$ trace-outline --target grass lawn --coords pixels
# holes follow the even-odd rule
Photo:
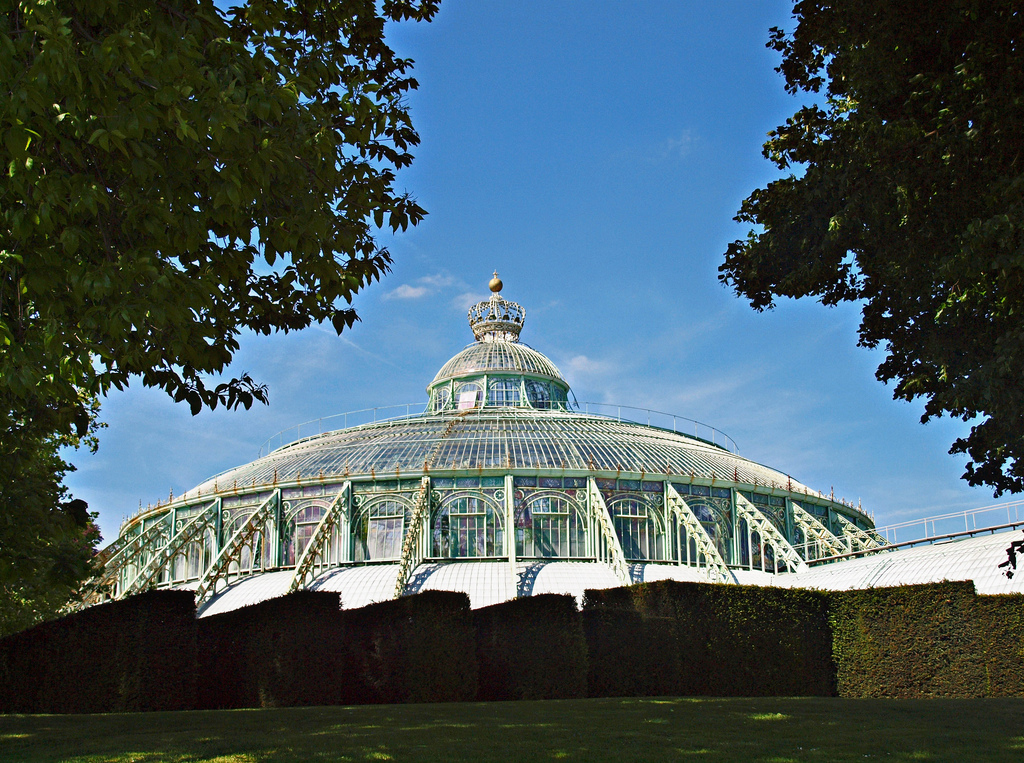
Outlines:
[[[1024,699],[946,700],[852,700],[813,698],[697,699],[667,698],[634,698],[526,702],[306,708],[78,716],[0,716],[0,761],[108,761],[146,763],[158,761],[277,762],[319,760],[360,761],[784,761],[1024,761]]]

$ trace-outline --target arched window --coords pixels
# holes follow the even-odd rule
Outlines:
[[[538,496],[527,502],[522,502],[516,509],[516,536],[517,556],[526,557],[565,558],[583,557],[587,555],[586,546],[587,524],[583,514],[577,505],[566,498],[557,496]]]
[[[481,404],[482,390],[481,385],[475,382],[469,382],[459,385],[457,392],[457,406],[459,410],[475,408]]]
[[[722,520],[718,513],[711,507],[703,503],[697,498],[689,498],[687,503],[715,545],[722,558],[728,560],[730,556],[728,551],[727,534],[722,524]]]
[[[621,498],[613,502],[609,508],[625,557],[630,560],[665,560],[665,535],[662,520],[654,508],[649,506],[645,501],[633,498]]]
[[[326,509],[323,505],[315,504],[307,504],[294,512],[285,525],[282,532],[282,562],[284,566],[291,566],[297,564],[302,555]]]
[[[357,562],[396,559],[401,557],[406,511],[405,504],[396,500],[388,499],[374,502],[361,511],[353,524],[354,547],[353,552],[353,560]]]
[[[503,407],[518,406],[520,403],[520,383],[518,379],[499,379],[490,380],[489,387],[489,393],[486,406]]]
[[[543,382],[535,380],[527,380],[525,384],[528,400],[533,408],[545,410],[551,408],[551,395],[549,386]]]
[[[447,385],[435,391],[434,410],[437,411],[448,410],[451,406],[451,390]]]
[[[443,558],[468,558],[501,556],[505,553],[503,520],[500,507],[486,498],[475,496],[455,496],[446,501],[435,515],[432,531],[432,556]]]

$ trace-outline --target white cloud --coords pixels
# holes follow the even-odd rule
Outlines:
[[[403,284],[384,295],[384,299],[415,299],[425,296],[429,290],[427,286],[412,286],[408,284]]]
[[[688,155],[691,151],[695,141],[690,130],[683,130],[678,137],[670,138],[663,142],[661,146],[662,150],[662,159],[673,158],[682,158]]]
[[[481,301],[485,301],[489,298],[476,293],[470,292],[465,292],[453,298],[452,302],[453,306],[463,310],[467,310],[473,305]]]
[[[434,274],[417,279],[419,283],[436,288],[442,288],[453,285],[456,281],[452,276],[445,274]]]
[[[566,365],[566,370],[573,375],[603,375],[608,373],[614,369],[613,364],[607,361],[594,359],[590,358],[585,355],[578,355],[569,359]]]

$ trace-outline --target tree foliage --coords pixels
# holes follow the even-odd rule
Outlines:
[[[398,57],[383,41],[386,20],[429,19],[437,8],[432,0],[346,0],[250,0],[223,12],[210,0],[19,0],[0,16],[0,125],[4,174],[0,189],[0,386],[16,401],[76,401],[126,384],[133,375],[199,410],[204,406],[250,404],[265,392],[245,376],[215,387],[203,377],[225,370],[244,328],[263,334],[329,320],[339,333],[358,319],[349,302],[358,289],[387,271],[390,257],[374,240],[375,225],[403,229],[424,217],[420,206],[394,189],[395,169],[409,165],[417,138],[402,97],[417,84],[409,74],[411,62]]]
[[[62,482],[64,474],[75,469],[60,456],[60,447],[95,446],[95,402],[86,407],[93,422],[84,440],[74,435],[61,437],[51,433],[52,420],[44,410],[15,421],[0,411],[0,492],[0,637],[59,615],[74,598],[81,581],[91,575],[93,557],[100,534],[84,501],[71,498]]]
[[[863,302],[859,344],[888,352],[876,375],[881,381],[894,382],[896,399],[925,399],[924,420],[945,414],[973,422],[969,436],[955,440],[950,451],[969,456],[964,478],[972,485],[990,485],[996,493],[1024,490],[1024,111],[1024,12],[1014,0],[951,0],[947,2],[872,0],[799,0],[794,9],[796,28],[791,34],[773,28],[769,46],[783,55],[780,67],[790,94],[808,93],[810,102],[769,135],[763,154],[790,175],[753,192],[743,203],[736,220],[756,226],[746,239],[730,243],[719,277],[760,310],[771,307],[777,297],[814,296],[828,306],[846,300]]]
[[[41,593],[9,588],[10,580],[49,581],[52,592],[88,573],[75,544],[92,549],[97,539],[83,503],[71,501],[61,482],[69,467],[58,449],[88,435],[96,419],[93,400],[135,378],[199,409],[266,401],[266,389],[245,374],[221,383],[210,380],[226,370],[244,329],[263,334],[329,321],[339,333],[357,320],[351,297],[388,270],[391,256],[374,239],[379,228],[406,229],[426,214],[413,199],[395,189],[395,172],[409,164],[418,141],[404,98],[417,84],[410,74],[411,61],[398,57],[384,41],[386,22],[432,19],[438,0],[238,0],[234,7],[209,0],[11,0],[0,8],[0,351],[0,582],[0,607]]]

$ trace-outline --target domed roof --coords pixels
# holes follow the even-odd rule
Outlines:
[[[219,474],[197,488],[202,495],[218,489],[301,479],[317,480],[360,475],[416,475],[429,472],[523,469],[556,469],[565,472],[623,472],[708,479],[726,484],[737,482],[808,492],[808,488],[785,474],[691,436],[608,417],[552,410],[477,409],[469,411],[422,415],[324,433],[285,446],[253,462]]]
[[[493,372],[497,373],[518,374],[548,378],[568,386],[556,366],[543,354],[519,342],[493,341],[472,343],[445,363],[438,372],[429,386],[450,379],[472,374]]]

